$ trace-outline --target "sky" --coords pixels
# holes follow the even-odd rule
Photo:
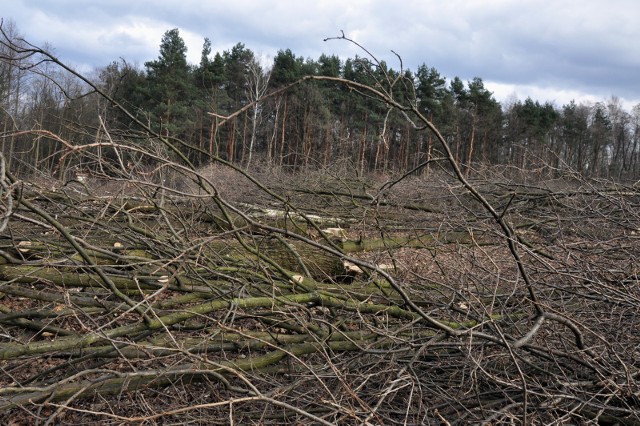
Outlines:
[[[81,70],[97,69],[122,58],[143,68],[144,62],[157,59],[161,38],[166,31],[177,27],[188,48],[187,58],[192,65],[199,63],[204,37],[211,39],[213,52],[224,52],[240,42],[267,62],[282,49],[290,49],[297,56],[316,59],[323,53],[346,58],[367,55],[358,47],[343,40],[324,40],[344,33],[394,69],[406,68],[415,71],[422,64],[436,68],[448,81],[457,76],[465,82],[479,76],[496,99],[505,105],[529,97],[542,103],[548,101],[559,107],[573,100],[579,103],[609,102],[615,95],[628,110],[640,103],[640,2],[633,0],[317,0],[224,0],[3,0],[1,17],[12,21],[26,40],[35,45],[50,44],[60,60]]]

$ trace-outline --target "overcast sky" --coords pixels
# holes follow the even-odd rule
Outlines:
[[[629,109],[640,102],[640,2],[635,0],[317,0],[312,2],[303,0],[200,0],[4,0],[2,17],[13,21],[21,34],[32,44],[50,43],[61,60],[85,70],[104,66],[119,58],[141,65],[158,57],[161,36],[169,29],[178,28],[188,47],[188,60],[198,64],[204,38],[211,39],[214,52],[221,52],[241,41],[258,55],[273,57],[279,49],[290,49],[298,56],[315,59],[322,53],[339,55],[343,59],[365,54],[343,41],[323,41],[326,37],[338,36],[341,30],[396,70],[401,67],[391,49],[401,56],[405,67],[414,71],[423,63],[438,70],[448,80],[456,76],[467,81],[479,76],[500,102],[530,97],[541,102],[550,101],[559,107],[573,99],[579,102],[607,101],[615,94]]]

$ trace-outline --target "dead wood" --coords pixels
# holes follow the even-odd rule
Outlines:
[[[581,180],[572,175],[538,183],[483,169],[461,168],[458,155],[417,106],[417,100],[396,95],[403,77],[382,79],[372,86],[335,77],[310,76],[266,95],[274,99],[308,83],[336,84],[380,102],[390,113],[400,112],[409,125],[425,128],[438,144],[440,172],[422,165],[398,176],[364,176],[351,170],[306,170],[289,173],[267,164],[262,177],[210,154],[211,167],[196,169],[179,147],[187,143],[161,135],[87,80],[43,50],[30,47],[20,54],[38,55],[72,73],[143,130],[146,140],[126,134],[112,135],[100,118],[101,128],[63,129],[65,137],[51,137],[50,155],[63,165],[87,165],[86,182],[35,181],[31,175],[13,176],[0,157],[0,421],[54,424],[65,413],[73,423],[184,423],[242,421],[248,424],[319,423],[328,424],[579,424],[589,422],[635,424],[640,420],[639,320],[640,208],[635,188],[611,182]],[[166,174],[185,180],[173,186],[164,183]],[[223,117],[228,123],[253,105]],[[141,166],[138,170],[125,166],[129,157]]]

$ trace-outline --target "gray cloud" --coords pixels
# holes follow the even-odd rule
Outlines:
[[[204,37],[210,38],[216,51],[226,50],[239,41],[260,54],[273,55],[280,49],[290,48],[295,54],[316,59],[321,53],[337,54],[345,58],[364,53],[344,41],[323,42],[324,38],[336,35],[342,30],[396,69],[399,65],[391,49],[401,55],[405,67],[414,70],[423,63],[436,68],[446,77],[458,76],[467,80],[477,76],[482,78],[498,97],[507,95],[508,89],[522,97],[533,94],[563,103],[569,96],[603,100],[614,94],[631,103],[640,102],[640,43],[640,28],[635,21],[640,14],[640,5],[634,0],[612,0],[605,2],[594,0],[551,2],[542,0],[473,2],[463,0],[441,1],[408,0],[401,2],[370,0],[353,0],[349,2],[320,0],[314,3],[291,0],[281,0],[267,3],[254,0],[236,0],[232,2],[121,0],[84,2],[80,0],[35,1],[15,0],[3,8],[4,17],[13,19],[21,32],[33,43],[50,42],[61,59],[86,68],[103,66],[120,57],[139,64],[157,57],[160,40],[166,30],[178,27],[189,48],[189,60],[198,62]]]

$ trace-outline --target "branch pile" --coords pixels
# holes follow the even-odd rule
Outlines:
[[[113,136],[101,120],[99,129],[65,129],[80,140],[90,134],[92,142],[81,146],[48,132],[46,136],[60,165],[60,180],[12,176],[0,157],[0,417],[4,423],[112,423],[369,424],[569,423],[640,424],[639,350],[640,194],[634,185],[581,180],[557,170],[558,178],[545,180],[524,171],[462,170],[446,141],[411,100],[397,102],[401,80],[383,76],[374,87],[330,77],[313,76],[302,80],[331,80],[400,112],[417,128],[432,132],[440,145],[437,154],[410,172],[381,182],[343,170],[297,173],[270,171],[257,176],[214,156],[210,168],[197,170],[179,148],[186,143],[163,137],[45,51],[29,46],[17,54],[40,55],[81,79],[141,128],[141,133]],[[43,133],[26,130],[21,133],[43,138]],[[282,94],[298,82],[266,96]]]

